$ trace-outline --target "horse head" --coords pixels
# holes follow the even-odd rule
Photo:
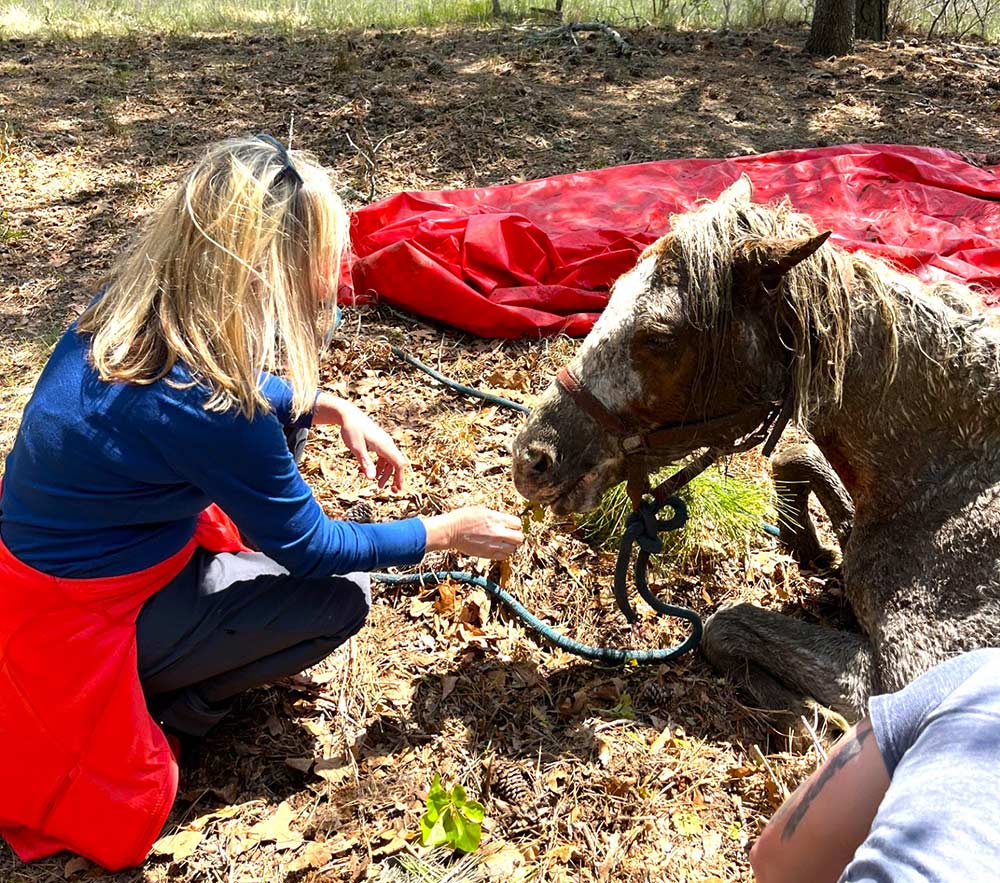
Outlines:
[[[813,261],[829,233],[820,234],[807,219],[784,207],[753,204],[749,179],[744,176],[714,201],[673,219],[671,232],[642,252],[635,267],[616,281],[605,310],[558,381],[550,385],[514,442],[514,481],[521,494],[562,514],[593,508],[605,490],[625,479],[629,458],[641,456],[646,470],[674,462],[701,448],[730,449],[797,393],[793,378],[803,372],[793,361],[822,355],[822,347],[811,347],[798,309],[785,295],[785,279],[803,263]],[[656,441],[629,451],[628,436]]]

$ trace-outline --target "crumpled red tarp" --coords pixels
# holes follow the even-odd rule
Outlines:
[[[953,278],[985,287],[987,301],[1000,302],[1000,167],[977,167],[953,152],[933,148],[886,145],[845,145],[725,159],[682,159],[616,167],[482,189],[401,193],[361,209],[353,216],[351,277],[358,302],[376,297],[415,313],[485,337],[536,337],[558,333],[585,335],[606,303],[608,289],[616,277],[632,267],[640,250],[668,230],[670,215],[694,207],[699,199],[714,198],[743,172],[752,178],[757,202],[789,196],[796,209],[810,214],[821,229],[832,228],[837,245],[880,255],[926,279]],[[341,297],[351,298],[351,285],[346,280]]]

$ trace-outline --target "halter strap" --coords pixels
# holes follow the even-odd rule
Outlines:
[[[556,379],[559,384],[570,396],[581,410],[610,432],[618,436],[625,436],[629,434],[629,429],[619,416],[612,412],[583,385],[568,366],[562,366],[557,373]]]
[[[664,500],[689,482],[724,454],[744,451],[763,443],[763,456],[770,456],[792,415],[792,396],[787,392],[782,402],[755,403],[739,411],[697,422],[665,423],[647,432],[633,431],[620,416],[611,411],[577,378],[567,365],[557,371],[556,381],[582,411],[609,432],[619,438],[622,451],[626,458],[627,490],[634,510],[638,511],[643,494],[650,492],[647,471],[640,457],[682,443],[695,449],[702,447],[706,448],[697,458],[650,491],[658,501]],[[736,429],[742,434],[737,441],[723,448],[710,447],[711,437],[722,431]],[[706,444],[698,444],[703,438]]]

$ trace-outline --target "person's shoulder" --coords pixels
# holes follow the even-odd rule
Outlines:
[[[984,671],[988,674],[996,673],[1000,674],[1000,648],[987,647],[962,653],[951,658],[937,667],[937,671],[946,675],[956,689],[971,678],[980,676]]]
[[[1000,715],[1000,648],[985,648],[965,653],[949,662],[953,666],[954,686],[948,697],[948,704],[978,705]]]
[[[177,364],[162,377],[147,385],[148,394],[155,402],[165,419],[187,422],[202,425],[226,425],[239,421],[236,412],[211,410],[206,407],[211,397],[211,391],[204,382],[199,382],[183,364]]]
[[[206,383],[195,378],[184,365],[176,365],[162,378],[148,386],[148,394],[163,426],[176,434],[179,439],[210,435],[224,445],[227,441],[235,445],[244,443],[251,444],[260,438],[262,432],[273,429],[278,423],[273,414],[260,413],[251,418],[237,408],[211,408],[212,391]]]

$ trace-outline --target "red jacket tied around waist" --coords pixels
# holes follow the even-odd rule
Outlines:
[[[142,863],[165,822],[177,790],[177,767],[164,735],[148,713],[136,666],[135,620],[145,600],[180,572],[198,545],[215,552],[243,550],[237,530],[221,511],[214,506],[202,514],[195,536],[184,548],[157,565],[136,573],[92,579],[66,579],[49,576],[18,561],[0,541],[0,782],[0,832],[24,861],[68,849],[113,870]]]

